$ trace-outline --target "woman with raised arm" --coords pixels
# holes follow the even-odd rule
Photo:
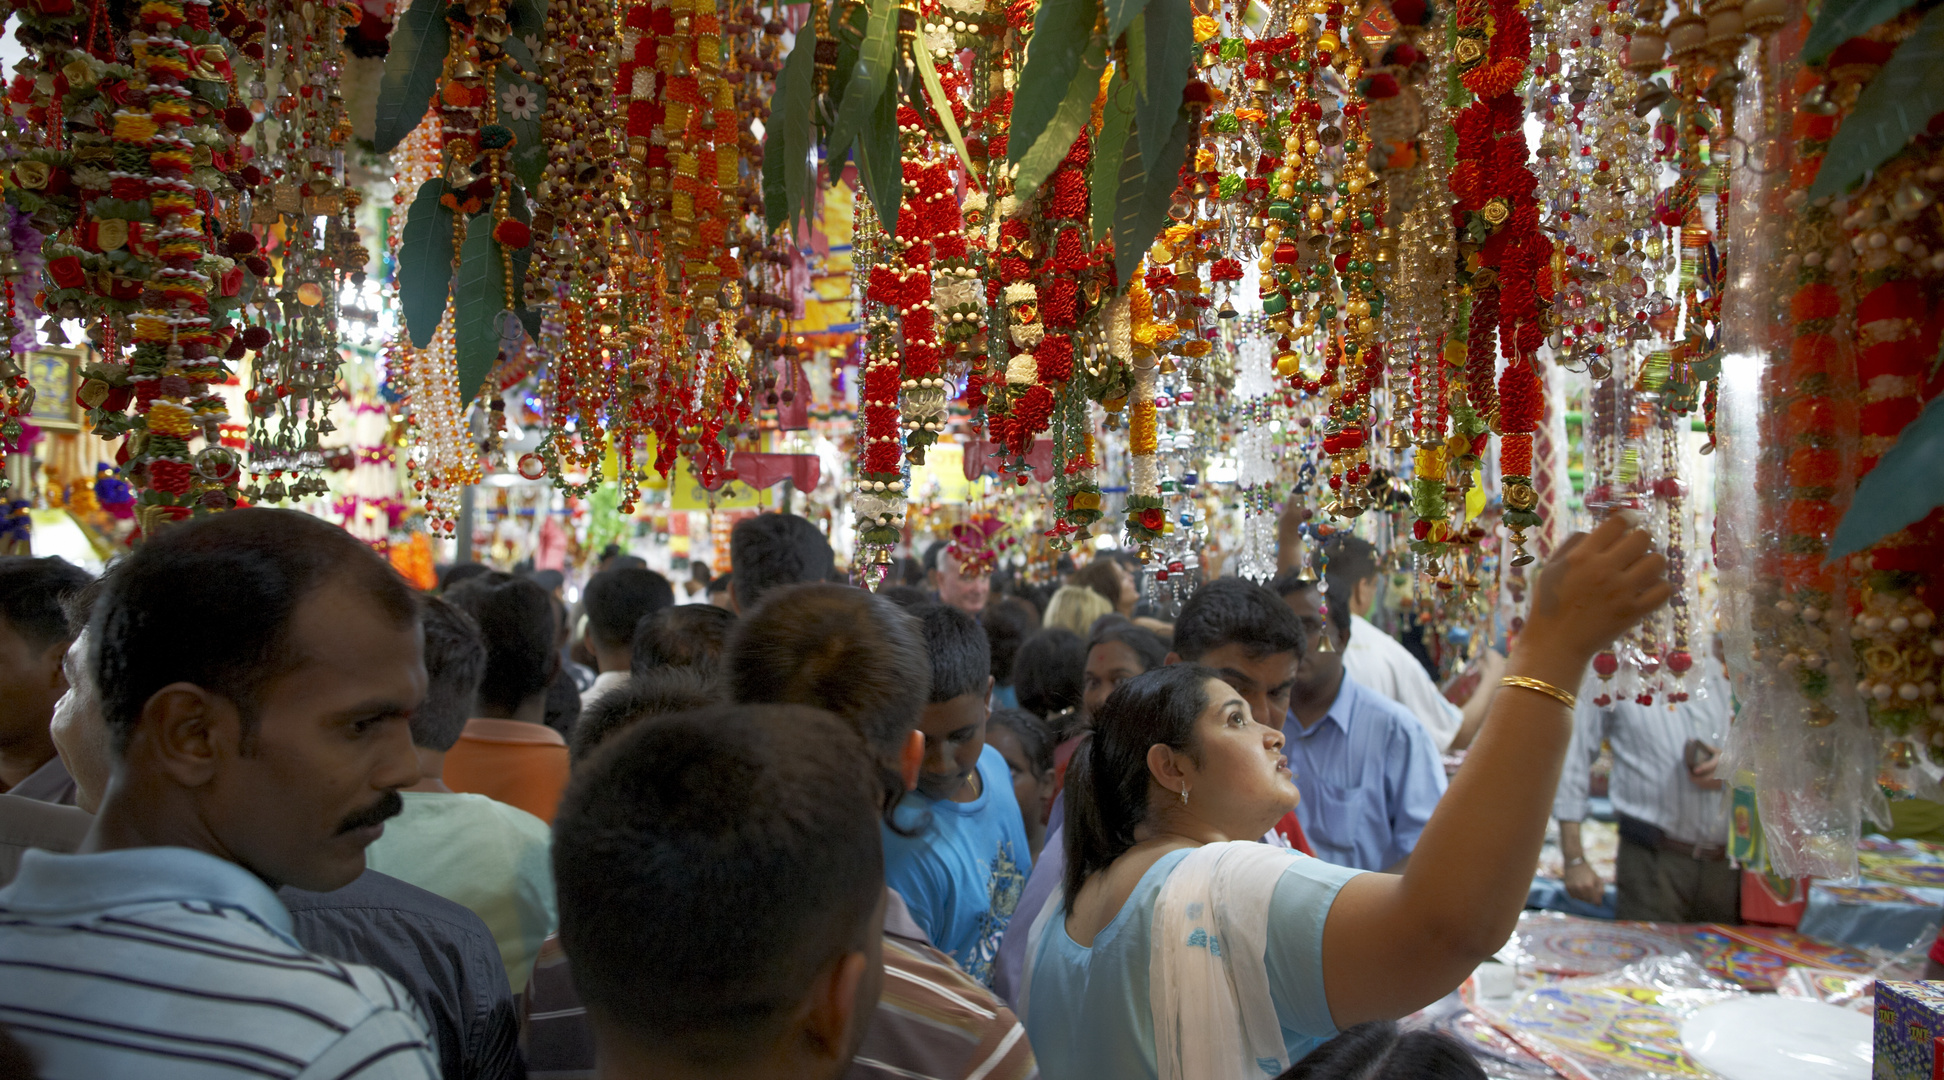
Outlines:
[[[1256,721],[1243,699],[1207,669],[1187,664],[1157,669],[1120,685],[1097,716],[1093,741],[1075,760],[1067,782],[1066,875],[1063,902],[1049,905],[1031,928],[1021,1011],[1043,1075],[1050,1080],[1098,1076],[1207,1080],[1274,1077],[1337,1031],[1368,1021],[1399,1018],[1444,996],[1507,941],[1523,906],[1570,737],[1573,693],[1593,655],[1669,597],[1665,562],[1644,534],[1617,517],[1564,543],[1537,579],[1534,602],[1486,721],[1401,876],[1350,870],[1256,842],[1298,799],[1277,731]]]

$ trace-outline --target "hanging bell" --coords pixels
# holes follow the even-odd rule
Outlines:
[[[1318,635],[1316,647],[1314,651],[1318,653],[1334,653],[1339,651],[1333,643],[1330,635],[1326,633]]]
[[[1221,306],[1217,312],[1218,317],[1225,320],[1237,318],[1239,313],[1230,300],[1225,298]]]

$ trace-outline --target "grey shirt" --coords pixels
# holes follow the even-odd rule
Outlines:
[[[9,790],[8,794],[48,803],[71,806],[77,804],[78,792],[76,783],[57,754]]]
[[[411,992],[424,1014],[439,1051],[442,1080],[523,1080],[527,1071],[518,1047],[519,1018],[495,940],[479,917],[461,905],[381,873],[368,870],[350,885],[329,894],[284,887],[277,894],[292,916],[295,936],[306,950],[373,967],[397,979]]]

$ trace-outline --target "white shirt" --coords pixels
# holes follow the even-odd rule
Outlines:
[[[1342,661],[1347,674],[1360,686],[1395,701],[1411,712],[1428,732],[1440,753],[1447,752],[1462,725],[1463,711],[1445,698],[1417,658],[1400,643],[1363,617],[1353,613],[1351,617],[1351,636]]]
[[[589,709],[598,701],[613,691],[625,687],[630,681],[632,675],[629,671],[601,672],[591,686],[580,694],[581,705],[583,712]]]
[[[1589,674],[1579,692],[1573,732],[1554,806],[1554,815],[1559,821],[1580,822],[1587,814],[1590,771],[1603,742],[1611,748],[1614,760],[1608,791],[1615,811],[1662,829],[1670,839],[1697,846],[1720,845],[1727,839],[1726,791],[1701,789],[1690,780],[1684,752],[1688,739],[1698,739],[1716,748],[1723,747],[1731,719],[1730,686],[1711,657],[1696,661],[1704,669],[1689,701],[1671,705],[1659,696],[1651,706],[1641,706],[1631,699],[1616,700],[1604,709],[1592,701],[1603,693],[1613,695],[1612,686]]]

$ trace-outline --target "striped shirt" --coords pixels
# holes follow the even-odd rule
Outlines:
[[[1593,703],[1598,696],[1618,697],[1614,687],[1589,674],[1579,691],[1573,733],[1555,799],[1554,814],[1559,821],[1578,822],[1587,817],[1591,768],[1605,742],[1614,756],[1608,791],[1615,811],[1659,828],[1672,840],[1705,847],[1724,843],[1727,836],[1725,791],[1703,789],[1690,780],[1684,752],[1689,739],[1698,739],[1718,749],[1724,745],[1729,726],[1731,690],[1716,661],[1705,657],[1697,663],[1704,671],[1688,702],[1671,704],[1662,699],[1643,707],[1631,699],[1616,700],[1604,708]]]
[[[0,891],[0,1022],[37,1057],[42,1080],[143,1076],[144,1080],[345,1080],[431,1080],[439,1075],[436,1055],[411,996],[387,975],[306,952],[293,940],[291,917],[267,885],[239,865],[185,848],[151,847],[78,855],[28,851],[12,884]]]
[[[882,954],[885,968],[881,997],[861,1047],[845,1077],[854,1080],[1025,1080],[1039,1075],[1021,1024],[1004,1004],[931,945],[895,891],[888,891]],[[530,1080],[581,1080],[595,1076],[595,1050],[585,1011],[572,985],[569,963],[554,937],[543,948],[530,987],[526,1039]]]

